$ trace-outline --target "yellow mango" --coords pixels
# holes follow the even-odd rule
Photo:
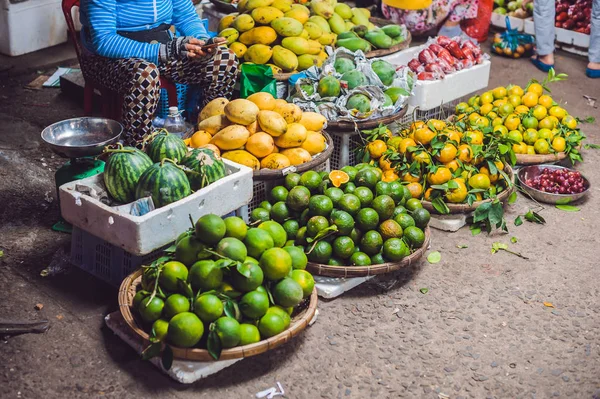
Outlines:
[[[331,18],[328,19],[328,23],[333,33],[340,34],[346,31],[346,26],[345,22],[342,17],[341,17],[337,14],[334,13]]]
[[[296,69],[298,65],[298,60],[295,54],[291,51],[281,46],[274,46],[272,53],[273,61],[277,66],[281,67],[284,71],[288,72],[292,71]]]
[[[319,58],[315,55],[308,54],[304,54],[299,56],[298,57],[298,70],[301,71],[305,70],[313,66],[317,66],[320,62]]]
[[[347,20],[352,18],[353,17],[353,13],[351,7],[344,3],[338,3],[334,8],[334,12],[341,16],[343,19]]]
[[[239,36],[239,32],[235,29],[230,27],[230,28],[223,29],[225,30],[219,32],[218,36],[226,39],[227,41],[228,46],[237,40],[238,40]]]
[[[308,131],[319,132],[323,129],[326,122],[326,118],[322,115],[318,113],[314,112],[303,112],[299,123],[305,127]]]
[[[281,45],[285,48],[291,51],[296,55],[300,55],[308,53],[310,46],[309,42],[305,39],[300,37],[287,37],[282,40]]]
[[[273,64],[265,64],[267,65],[271,68],[273,75],[275,75],[279,74],[283,72],[281,68]]]
[[[356,8],[352,8],[353,16],[351,19],[352,22],[357,25],[361,25],[368,26],[369,24],[369,17],[367,17],[365,13],[360,9]]]
[[[324,33],[331,33],[331,30],[329,24],[328,24],[326,19],[322,17],[317,15],[314,15],[310,17],[308,21],[314,23],[321,28],[323,34]]]
[[[357,8],[357,10],[363,13],[366,17],[367,18],[371,18],[371,11],[367,8]]]
[[[275,99],[270,93],[264,92],[257,92],[247,97],[247,101],[248,100],[252,102],[258,106],[259,110],[273,110],[276,104]]]
[[[302,38],[303,38],[307,40],[310,38],[310,35],[306,29],[303,29],[300,35],[298,36]]]
[[[281,107],[286,105],[288,104],[286,100],[284,99],[279,99],[279,98],[275,100],[275,108]]]
[[[265,157],[273,152],[275,145],[273,137],[267,133],[263,132],[259,132],[249,137],[245,145],[245,149],[257,158],[261,158]]]
[[[230,45],[229,44],[229,49],[233,51],[237,57],[238,59],[242,59],[245,54],[247,50],[247,46],[246,45],[239,42],[235,42]]]
[[[307,21],[304,25],[304,30],[308,31],[309,37],[309,38],[315,40],[322,36],[323,32],[323,31],[320,26],[315,23],[316,22]]]
[[[231,25],[235,19],[239,14],[237,13],[233,13],[225,16],[220,19],[218,26],[218,32],[220,32],[227,28],[231,27]]]
[[[337,36],[335,33],[324,33],[316,40],[322,45],[332,45],[334,42]]]
[[[237,8],[239,13],[242,13],[246,11],[247,9],[248,0],[239,0]]]
[[[288,158],[291,164],[295,166],[311,161],[312,157],[308,151],[302,148],[288,148],[280,152],[280,155],[283,155]]]
[[[210,117],[224,114],[224,108],[230,101],[223,97],[219,97],[209,102],[201,111],[198,118],[199,123],[200,122]]]
[[[302,6],[305,9],[298,7],[293,7],[297,5],[294,5],[291,9],[284,14],[285,17],[292,18],[303,24],[308,21],[309,17],[310,17],[310,13],[306,7]]]
[[[238,149],[245,145],[250,135],[248,131],[244,126],[236,125],[231,125],[221,130],[216,134],[213,137],[210,143],[216,145],[219,149],[224,150],[233,150]]]
[[[257,131],[258,127],[258,123],[259,122],[255,121],[254,122],[246,126],[246,127],[250,134],[250,136],[254,135]]]
[[[212,116],[207,118],[198,123],[197,130],[203,130],[213,135],[224,128],[230,125],[231,123],[227,117],[223,114]]]
[[[251,11],[257,8],[270,6],[273,2],[275,0],[248,0],[248,1],[245,8],[246,11]]]
[[[334,15],[334,9],[328,2],[320,0],[312,0],[311,3],[311,10],[313,15],[317,15],[322,17],[328,20],[330,18]]]
[[[235,29],[239,32],[242,33],[248,31],[253,28],[255,23],[253,18],[250,15],[246,14],[241,14],[235,18],[231,26],[231,27]]]
[[[320,153],[326,149],[326,139],[321,133],[317,132],[310,132],[309,130],[306,140],[302,143],[301,148],[305,149],[312,156]]]
[[[230,121],[234,123],[246,126],[256,121],[259,110],[258,106],[252,102],[248,100],[244,99],[235,99],[230,102],[225,106],[224,111],[225,114]]]
[[[265,110],[258,113],[258,123],[261,129],[272,136],[277,137],[283,134],[287,131],[287,123],[283,116],[276,112],[272,111]]]
[[[302,33],[303,29],[303,25],[298,21],[292,18],[283,17],[275,20],[271,22],[271,26],[280,36],[289,37],[298,36]]]
[[[280,10],[272,6],[265,7],[260,7],[252,10],[251,14],[256,24],[263,25],[268,25],[275,19],[283,17],[284,13]]]
[[[266,64],[271,58],[273,51],[269,46],[261,44],[255,44],[250,46],[246,52],[244,56],[244,60],[257,64]]]
[[[307,129],[302,125],[298,123],[289,123],[286,133],[280,136],[275,138],[275,144],[280,148],[288,148],[299,147],[303,143],[307,136]]]
[[[286,156],[279,153],[272,153],[261,160],[260,164],[261,168],[270,169],[283,169],[287,167],[291,166],[291,162]]]
[[[276,8],[285,13],[286,12],[290,10],[293,4],[293,0],[274,0],[274,2],[270,5],[275,8]]]
[[[288,103],[286,102],[285,104],[281,103],[276,105],[274,111],[281,115],[285,120],[288,124],[291,123],[295,123],[300,121],[303,113],[299,106],[295,104]]]
[[[261,26],[252,29],[249,31],[242,33],[239,38],[240,42],[248,46],[250,45],[257,44],[268,45],[274,42],[277,38],[277,34],[274,29],[268,26]]]
[[[353,27],[357,26],[356,25],[350,21],[346,21],[345,24],[346,31],[351,31]]]
[[[314,40],[308,40],[309,46],[308,52],[307,53],[312,55],[316,55],[323,51],[323,45],[321,45],[318,41]]]
[[[222,154],[222,158],[224,158],[243,165],[249,167],[254,170],[260,170],[260,161],[254,156],[248,152],[244,150],[234,150],[232,151],[227,151]]]

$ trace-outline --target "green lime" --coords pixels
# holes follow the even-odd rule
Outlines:
[[[307,242],[306,243],[307,227],[305,226],[301,227],[300,228],[296,236],[295,243],[298,245],[305,245]]]
[[[282,186],[277,186],[272,188],[269,194],[269,199],[271,203],[273,203],[281,201],[285,202],[289,193],[288,189],[286,187]]]
[[[330,259],[327,263],[327,265],[336,266],[344,266],[344,263],[339,259],[334,258],[330,258]]]
[[[298,221],[293,219],[288,219],[290,220],[285,221],[282,226],[286,233],[288,238],[292,240],[295,239],[297,234],[300,227]]]
[[[158,319],[153,323],[152,328],[153,333],[154,337],[160,341],[162,341],[166,338],[168,333],[169,321],[162,319]]]
[[[341,259],[347,259],[353,254],[355,249],[355,245],[353,241],[350,237],[346,236],[340,236],[335,239],[332,246],[333,248],[333,255]]]
[[[272,248],[265,251],[260,258],[260,266],[263,270],[265,278],[272,281],[277,281],[287,276],[292,269],[292,259],[288,252],[281,248]]]
[[[236,261],[243,262],[248,255],[246,247],[243,242],[236,238],[230,237],[226,237],[219,242],[216,248],[216,252],[222,256],[229,258]],[[268,221],[263,223],[269,223]]]
[[[226,227],[225,223],[222,218],[214,214],[208,214],[199,218],[195,224],[195,228],[196,236],[203,242],[210,245],[218,243],[225,235],[226,231]]]
[[[359,199],[356,195],[352,194],[344,194],[340,200],[338,204],[339,209],[348,213],[352,216],[354,216],[358,213],[361,208],[361,203]]]
[[[382,237],[384,241],[390,238],[401,238],[403,234],[403,231],[400,225],[396,221],[392,219],[388,219],[379,225],[378,230]]]
[[[240,324],[240,337],[239,346],[247,345],[259,342],[261,340],[260,333],[258,329],[255,325],[249,324]]]
[[[373,200],[372,207],[378,214],[381,220],[386,220],[392,217],[395,209],[395,204],[393,200],[390,196],[386,195],[380,195]]]
[[[290,214],[288,207],[284,201],[280,201],[273,204],[269,214],[271,219],[279,223],[283,223],[289,218]]]
[[[207,245],[198,240],[194,235],[192,235],[182,238],[176,246],[175,259],[184,264],[190,266],[198,260],[198,254],[207,249]]]
[[[359,171],[365,168],[371,168],[372,166],[370,164],[366,163],[360,163],[354,166],[354,168],[358,171]]]
[[[308,207],[311,194],[309,189],[303,186],[296,186],[290,190],[286,202],[287,206],[291,209],[297,211],[302,211]]]
[[[270,234],[266,231],[262,229],[256,228],[250,228],[244,241],[247,248],[248,255],[256,259],[260,259],[262,254],[265,250],[275,247],[274,241]]]
[[[362,252],[356,252],[351,256],[350,261],[351,265],[356,266],[368,266],[372,264],[372,262],[370,258],[366,253]]]
[[[412,194],[406,185],[403,185],[404,195],[404,203],[399,203],[405,205],[408,200],[413,199]]]
[[[372,256],[371,258],[371,262],[374,266],[375,265],[386,263],[385,259],[383,257],[382,253],[378,253],[378,254]]]
[[[374,209],[370,208],[362,208],[358,213],[355,219],[356,225],[360,230],[364,231],[373,230],[377,228],[380,219],[378,213]]]
[[[329,227],[329,223],[327,219],[323,216],[313,216],[308,220],[307,227],[307,233],[308,237],[315,237],[320,231],[325,229]]]
[[[285,230],[282,225],[274,221],[268,221],[260,224],[257,228],[267,231],[271,236],[273,240],[275,247],[283,247],[287,239],[287,234]]]
[[[248,256],[247,256],[244,262],[245,263],[247,262],[257,264],[257,265],[259,264],[258,260],[252,257]]]
[[[135,309],[137,309],[141,301],[152,293],[149,292],[144,290],[139,290],[135,295],[132,301],[132,307]]]
[[[285,321],[279,315],[272,313],[266,313],[260,320],[258,324],[258,328],[260,332],[262,338],[266,339],[277,335],[285,330]]]
[[[358,186],[365,186],[371,189],[371,190],[375,190],[377,182],[381,180],[380,179],[377,173],[374,168],[368,167],[370,168],[364,168],[359,170],[353,182]]]
[[[423,229],[427,226],[430,220],[431,216],[429,211],[423,208],[417,208],[412,212],[412,216],[415,222],[415,225],[420,228]]]
[[[395,207],[393,215],[394,218],[398,215],[402,213],[407,213],[407,209],[402,205],[399,205]]]
[[[389,183],[390,196],[391,196],[394,201],[396,205],[402,205],[405,203],[404,192],[404,186],[398,181],[394,181]]]
[[[378,253],[381,249],[383,244],[383,240],[380,234],[376,230],[372,230],[366,232],[361,239],[360,243],[360,247],[363,252],[369,255],[374,255]]]
[[[169,291],[173,292],[178,290],[178,279],[185,281],[187,281],[188,275],[188,269],[183,263],[175,261],[171,261],[165,263],[160,274],[159,280],[159,284],[165,289]]]
[[[211,260],[203,260],[195,263],[190,270],[189,276],[189,280],[194,290],[199,290],[204,291],[216,289],[220,286],[223,280],[223,270],[215,266],[215,262]]]
[[[187,348],[195,346],[200,340],[204,332],[204,326],[202,322],[194,313],[188,312],[176,314],[169,322],[167,337],[168,341],[173,345],[177,347]]]
[[[231,237],[236,238],[243,241],[246,235],[248,228],[246,224],[242,218],[234,216],[230,216],[232,217],[227,217],[224,221],[226,226],[226,230],[225,237]]]
[[[249,319],[253,320],[257,319],[261,317],[265,314],[269,307],[269,299],[267,294],[261,292],[255,291],[251,291],[243,295],[239,303],[239,308],[243,315]]]
[[[282,307],[277,305],[273,305],[275,306],[272,306],[268,309],[266,314],[274,314],[280,316],[284,321],[285,329],[287,329],[291,323],[291,319],[290,314]]]
[[[290,173],[285,176],[284,181],[284,187],[291,191],[292,189],[300,184],[301,178],[300,174],[296,173]]]
[[[406,239],[408,244],[413,248],[419,248],[423,245],[425,238],[423,231],[419,228],[415,226],[408,226],[404,231],[404,236]]]
[[[420,200],[416,198],[412,198],[408,200],[407,199],[405,206],[408,211],[413,211],[419,208],[422,208],[422,204]]]
[[[194,302],[194,312],[202,321],[206,323],[210,323],[216,320],[223,315],[224,307],[222,301],[216,295],[208,294],[203,294],[196,298]]]
[[[309,203],[309,210],[312,215],[328,217],[333,209],[333,202],[328,196],[324,195],[315,195],[310,198]]]
[[[390,186],[388,182],[380,181],[379,180],[376,184],[375,190],[376,192],[376,196],[386,195],[391,196],[391,190]]]
[[[386,240],[383,246],[383,257],[387,260],[391,262],[396,262],[401,260],[404,258],[405,254],[406,245],[402,239],[396,238],[391,238]]]
[[[176,245],[184,238],[189,237],[194,234],[194,231],[192,230],[187,230],[179,235],[175,241],[175,245]]]
[[[237,346],[239,343],[241,338],[240,335],[240,325],[238,321],[233,318],[224,316],[225,317],[221,317],[215,321],[215,330],[221,342],[222,348],[231,348]]]
[[[184,296],[180,294],[171,294],[165,301],[163,311],[165,318],[170,320],[174,315],[184,312],[188,312],[190,308],[190,303],[188,299]]]
[[[302,174],[300,181],[300,185],[301,185],[309,189],[311,192],[317,190],[319,186],[323,180],[319,173],[314,171],[307,171]]]
[[[315,282],[313,277],[310,273],[305,270],[293,270],[290,277],[294,281],[299,284],[302,289],[303,293],[303,298],[309,297],[311,295],[314,288]]]
[[[361,205],[362,208],[370,207],[374,198],[373,192],[367,187],[361,186],[363,187],[357,187],[353,194],[359,198]]]
[[[331,186],[331,182],[327,179],[328,180],[324,179],[320,184],[316,192],[323,195],[327,189]]]
[[[358,173],[358,169],[352,166],[345,166],[340,169],[340,170],[346,173],[349,177],[349,181],[352,182],[353,182],[355,178],[357,173]]]
[[[263,208],[256,208],[250,212],[250,221],[253,222],[262,221],[266,221],[270,220],[270,212],[267,210]]]
[[[330,243],[326,241],[319,241],[314,247],[311,252],[307,254],[308,258],[311,262],[324,264],[328,261],[332,254],[332,247]]]
[[[164,305],[164,301],[156,296],[152,298],[149,296],[142,300],[139,304],[137,309],[142,319],[147,322],[153,322],[157,320],[161,317],[163,311]]]
[[[335,187],[330,187],[325,190],[324,195],[325,195],[330,198],[335,208],[337,205],[342,197],[344,193],[342,189]]]
[[[294,270],[301,269],[305,269],[308,261],[307,257],[302,248],[295,246],[289,246],[282,248],[290,255],[292,259],[292,269]]]
[[[305,210],[304,210],[300,213],[299,222],[300,226],[306,226],[307,223],[311,216],[310,211],[307,207]]]
[[[292,278],[286,277],[280,281],[273,287],[272,291],[272,295],[275,303],[280,306],[285,307],[295,306],[299,304],[303,298],[303,290],[301,285]]]
[[[264,277],[263,271],[258,263],[246,262],[231,271],[231,284],[238,290],[242,292],[246,292],[254,290],[263,283]]]
[[[287,240],[284,246],[284,248],[286,247],[295,246],[295,240],[293,239],[289,240]]]
[[[344,185],[344,193],[347,194],[353,194],[357,187],[355,183],[353,182],[349,182]]]
[[[338,229],[338,234],[343,235],[349,235],[354,227],[355,226],[355,222],[352,216],[347,212],[339,210],[333,210],[330,219],[332,225],[336,225]]]
[[[325,171],[319,171],[318,173],[320,177],[324,180],[328,179],[328,176],[329,172]]]
[[[410,226],[415,226],[415,222],[412,216],[411,216],[406,213],[402,213],[397,215],[394,219],[400,226],[402,228],[403,232]]]
[[[268,201],[264,200],[266,201],[262,201],[258,206],[260,208],[262,208],[270,212],[272,207],[272,204]]]

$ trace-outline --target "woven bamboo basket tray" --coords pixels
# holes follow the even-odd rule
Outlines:
[[[429,246],[431,235],[429,226],[425,230],[425,239],[423,245],[413,253],[398,262],[390,262],[378,265],[364,266],[334,266],[308,262],[306,269],[313,275],[342,278],[365,277],[389,273],[411,265],[421,258]]]
[[[332,137],[322,130],[322,134],[326,137],[327,146],[325,150],[313,158],[311,161],[295,166],[295,172],[300,173],[311,170],[327,161],[330,157],[334,148]],[[280,169],[276,170],[272,169],[265,169],[255,170],[253,176],[253,180],[257,181],[273,180],[281,179],[285,177],[284,171],[286,171],[290,168]]]
[[[278,81],[286,81],[293,75],[300,72],[297,71],[295,72],[282,73],[274,74],[273,77]]]
[[[552,154],[535,154],[537,155],[529,154],[515,154],[516,158],[516,163],[519,165],[536,165],[546,163],[558,162],[567,158],[567,154],[564,152],[560,152]]]
[[[318,297],[316,287],[309,298],[304,302],[304,306],[301,311],[292,318],[289,328],[276,336],[261,341],[257,343],[222,350],[219,361],[244,358],[254,356],[271,350],[289,341],[307,327],[314,316],[317,308]],[[119,308],[122,315],[127,324],[136,334],[142,338],[144,346],[150,345],[148,333],[141,328],[137,318],[134,317],[131,311],[131,303],[138,287],[141,283],[142,273],[142,269],[139,269],[124,279],[120,287],[118,295]],[[215,360],[206,349],[172,347],[174,358],[184,360],[208,362]]]
[[[377,127],[381,124],[386,125],[398,120],[402,118],[407,112],[408,106],[405,106],[395,114],[377,118],[373,119],[350,121],[341,121],[337,122],[329,121],[327,123],[327,127],[329,130],[336,131],[355,132],[356,130],[373,129]]]
[[[486,200],[474,202],[472,205],[466,204],[456,204],[446,203],[450,211],[449,214],[455,214],[470,213],[476,210],[478,206],[486,202],[490,202],[492,199],[486,199]],[[500,193],[497,197],[500,202],[504,203],[504,202],[514,190],[514,172],[510,166],[506,165],[505,170],[510,179],[511,185],[509,188]],[[439,213],[433,206],[431,202],[423,200],[422,203],[423,207],[432,213],[439,214]]]
[[[379,49],[371,50],[364,55],[369,58],[381,57],[396,53],[409,47],[412,40],[412,36],[408,30],[406,30],[407,36],[406,40],[393,46],[388,49]],[[372,17],[368,20],[377,26],[382,27],[391,23],[392,22],[381,18]]]

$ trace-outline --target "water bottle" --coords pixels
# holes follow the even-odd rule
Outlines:
[[[164,124],[164,128],[171,134],[177,135],[178,137],[183,138],[187,130],[186,124],[177,107],[173,106],[174,107],[169,107],[169,114],[165,120]]]

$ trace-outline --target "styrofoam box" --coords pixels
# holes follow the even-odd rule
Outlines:
[[[14,3],[9,0],[0,0],[0,53],[12,56],[17,56],[62,43],[67,40],[67,27],[61,6],[61,0],[29,0]]]
[[[507,16],[502,14],[496,13],[492,13],[491,22],[492,25],[499,28],[505,29],[507,28],[506,21]],[[522,32],[524,28],[524,19],[508,16],[510,23],[512,29],[516,29],[518,32]]]
[[[83,195],[75,190],[76,184],[95,185],[103,185],[103,174],[65,184],[60,187],[60,204],[63,218],[70,223],[134,255],[145,255],[175,240],[177,236],[190,226],[190,216],[196,221],[200,216],[210,213],[225,215],[248,203],[252,197],[252,170],[245,166],[223,159],[230,174],[202,189],[176,202],[150,212],[142,216],[133,216],[116,210],[87,195]]]
[[[585,48],[589,48],[590,44],[590,35],[565,29],[560,28],[556,28],[556,40],[557,42],[579,47]]]
[[[524,20],[524,33],[532,35],[536,36],[535,35],[535,25],[533,19],[534,18],[528,18]]]
[[[434,81],[417,81],[413,90],[413,95],[409,99],[409,105],[424,111],[439,107],[443,104],[454,100],[483,89],[488,86],[491,64],[489,60],[486,60],[481,64],[476,65],[468,69],[462,70],[445,76],[443,79]],[[410,60],[418,56],[418,53],[428,46],[424,46],[412,47],[402,51],[382,58],[394,65],[407,65]]]

